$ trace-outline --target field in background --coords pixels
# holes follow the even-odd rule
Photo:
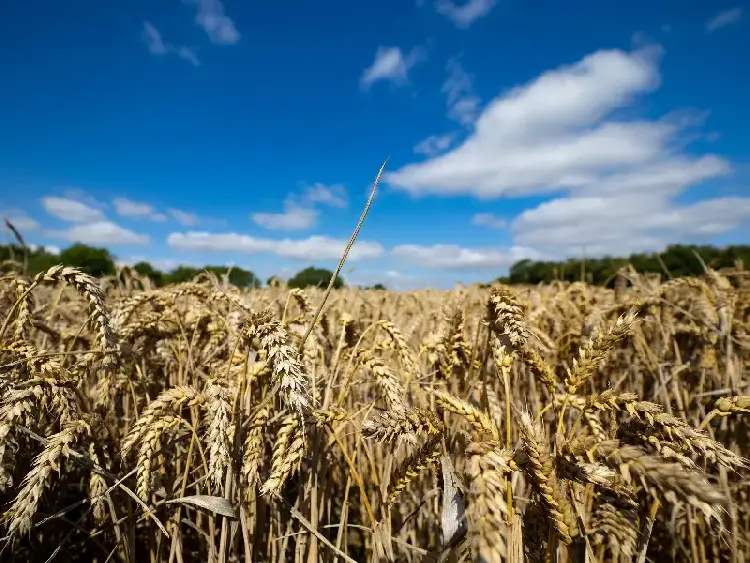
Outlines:
[[[0,281],[0,480],[2,561],[242,561],[555,561],[746,561],[750,556],[750,503],[747,477],[750,347],[750,279],[744,271],[708,271],[705,276],[657,282],[630,271],[613,290],[578,283],[403,293],[342,289],[333,292],[314,326],[311,322],[324,291],[275,288],[241,291],[209,273],[189,282],[148,291],[149,281],[128,270],[121,278],[94,279],[73,269],[55,267],[33,279],[9,274]]]

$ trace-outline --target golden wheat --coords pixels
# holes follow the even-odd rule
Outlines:
[[[630,270],[617,278],[616,290],[560,282],[538,287],[474,286],[454,291],[398,293],[344,289],[327,296],[321,289],[287,290],[280,284],[261,290],[242,290],[209,273],[188,283],[157,289],[130,268],[100,281],[69,267],[57,266],[30,278],[15,272],[0,278],[0,494],[5,508],[1,552],[12,561],[54,556],[88,560],[145,561],[400,561],[575,562],[586,552],[592,563],[637,560],[743,561],[750,558],[750,469],[746,414],[750,414],[750,278],[744,273],[707,271],[705,276],[657,283]]]

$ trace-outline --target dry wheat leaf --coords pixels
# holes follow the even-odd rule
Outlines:
[[[192,505],[229,518],[236,519],[238,518],[236,509],[228,499],[221,497],[206,495],[193,495],[169,500],[164,503],[169,504],[178,503],[183,504]]]

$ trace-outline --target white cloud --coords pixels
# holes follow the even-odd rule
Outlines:
[[[516,246],[506,249],[497,249],[493,248],[477,249],[465,248],[451,244],[447,245],[439,244],[431,246],[409,245],[399,245],[390,252],[395,257],[408,261],[411,266],[447,270],[470,269],[499,269],[508,267],[517,261],[527,258],[538,259],[541,255],[533,249]]]
[[[734,8],[725,10],[720,12],[706,22],[706,32],[710,33],[732,24],[739,22],[743,14],[743,9],[739,6]]]
[[[301,195],[289,194],[284,201],[284,213],[253,213],[250,218],[257,224],[267,229],[274,230],[302,230],[314,227],[317,223],[320,213],[314,206],[317,203],[329,205],[335,207],[345,207],[347,203],[346,198],[346,191],[343,185],[337,184],[327,186],[321,183],[314,184],[305,186]]]
[[[173,209],[168,209],[168,214],[180,224],[187,227],[194,226],[198,224],[198,219],[197,215],[176,209],[172,208]]]
[[[483,226],[488,227],[494,229],[501,229],[507,227],[507,221],[503,219],[497,217],[491,213],[477,213],[471,218],[471,223],[478,226]]]
[[[80,201],[93,208],[103,210],[107,208],[107,204],[99,201],[84,190],[76,187],[69,187],[64,190],[63,195],[65,198]]]
[[[438,12],[452,20],[457,27],[462,28],[467,28],[475,21],[487,15],[491,11],[497,0],[467,0],[459,4],[450,0],[436,0],[435,6]]]
[[[115,198],[113,201],[116,213],[121,216],[126,217],[136,217],[140,218],[145,217],[154,222],[164,222],[168,220],[168,216],[163,213],[156,212],[153,206],[149,204],[133,201],[126,198]],[[179,213],[183,213],[176,210]]]
[[[417,154],[423,154],[431,156],[444,152],[450,147],[454,140],[455,136],[451,134],[445,134],[443,135],[432,135],[424,139],[414,146],[413,151]]]
[[[114,204],[116,213],[121,216],[131,217],[135,217],[151,215],[154,213],[154,209],[151,205],[137,202],[124,198],[114,198]]]
[[[637,96],[656,89],[661,81],[658,70],[661,48],[651,46],[632,51],[598,51],[573,65],[561,67],[492,100],[477,120],[474,133],[461,145],[447,153],[397,170],[386,177],[388,182],[415,195],[452,195],[467,194],[485,198],[563,193],[560,197],[523,212],[510,224],[515,244],[523,248],[532,248],[550,258],[563,255],[580,254],[583,244],[588,254],[621,253],[661,248],[668,244],[727,231],[748,220],[747,200],[740,198],[709,199],[692,204],[680,204],[675,199],[696,184],[730,174],[732,165],[720,156],[688,154],[684,149],[692,138],[701,138],[687,130],[701,125],[706,114],[676,111],[656,120],[616,119],[612,116],[631,105]],[[479,215],[472,222],[492,223],[491,216]],[[728,213],[722,227],[719,213]]]
[[[47,213],[61,220],[76,223],[84,223],[104,220],[104,215],[102,211],[76,200],[67,198],[51,197],[42,197],[42,205]]]
[[[343,185],[339,184],[326,185],[321,183],[315,183],[304,188],[303,199],[310,204],[320,203],[330,205],[336,207],[345,207],[347,204],[347,198],[346,189]]]
[[[683,206],[674,205],[659,194],[628,194],[600,197],[594,196],[553,199],[523,213],[513,222],[512,229],[516,242],[532,246],[550,255],[565,256],[580,254],[584,247],[588,255],[626,255],[633,252],[658,250],[673,242],[684,242],[717,235],[727,232],[750,220],[750,198],[731,197],[706,200]]]
[[[194,66],[197,67],[201,66],[201,63],[197,55],[194,50],[185,46],[178,46],[174,52],[178,57],[189,62]]]
[[[473,79],[463,68],[458,59],[455,58],[448,61],[447,65],[448,77],[443,85],[441,90],[446,96],[449,117],[463,125],[468,125],[473,124],[477,117],[481,100],[474,94],[473,83]]]
[[[694,158],[684,156],[670,155],[670,157],[647,164],[635,169],[610,174],[601,178],[596,182],[586,182],[571,186],[577,195],[616,195],[625,193],[667,197],[677,195],[691,185],[706,180],[728,174],[731,170],[730,163],[715,155],[710,155]]]
[[[14,226],[14,227],[20,231],[23,236],[23,231],[33,231],[39,228],[39,223],[27,214],[24,210],[17,208],[7,208],[9,209],[0,210],[0,218],[9,220]],[[2,221],[3,228],[7,228]]]
[[[92,223],[72,225],[69,229],[58,231],[47,231],[46,234],[51,237],[63,239],[73,243],[81,243],[93,245],[145,245],[150,243],[150,236],[143,234],[138,234],[122,227],[110,221],[104,220],[100,220]]]
[[[343,254],[347,241],[317,235],[298,240],[288,239],[277,240],[253,237],[236,233],[214,234],[206,232],[190,232],[186,233],[171,233],[168,237],[167,241],[170,246],[176,249],[186,251],[234,251],[252,254],[261,253],[271,253],[284,258],[299,260],[339,260]],[[349,260],[359,260],[375,258],[383,254],[384,250],[380,244],[363,241],[354,243],[349,255]]]
[[[169,51],[166,44],[163,40],[161,34],[157,28],[147,21],[143,21],[142,37],[148,48],[150,53],[157,55],[166,55]]]
[[[386,80],[396,84],[405,84],[408,80],[408,72],[415,64],[424,58],[425,54],[425,50],[420,47],[415,47],[405,57],[400,47],[384,47],[382,46],[377,49],[373,63],[367,68],[364,71],[360,81],[361,88],[368,89],[373,83],[382,80]]]
[[[161,33],[154,25],[145,20],[142,25],[142,30],[141,37],[152,55],[162,56],[173,54],[184,60],[188,61],[196,67],[200,66],[201,64],[195,52],[191,49],[185,46],[176,46],[170,43],[164,41]]]
[[[252,220],[257,224],[267,229],[274,230],[301,230],[308,229],[316,225],[318,215],[318,211],[312,208],[307,208],[298,205],[288,198],[285,202],[285,211],[282,213],[256,213],[251,215]]]
[[[204,30],[212,43],[220,45],[233,45],[239,42],[240,35],[232,19],[226,15],[223,4],[218,0],[184,0],[186,4],[192,5],[196,7],[195,21],[198,26]]]
[[[615,109],[624,106],[638,94],[655,88],[660,81],[656,65],[659,49],[649,48],[629,53],[618,51],[599,51],[572,65],[548,72],[529,84],[511,90],[488,104],[477,121],[474,133],[459,146],[445,154],[421,163],[409,165],[387,175],[386,181],[411,193],[444,195],[470,193],[482,197],[496,197],[510,193],[526,194],[565,188],[573,184],[594,184],[606,172],[640,165],[661,155],[667,150],[665,146],[676,131],[671,123],[640,121],[622,122],[602,120]]]

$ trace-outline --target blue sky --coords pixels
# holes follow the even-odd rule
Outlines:
[[[14,220],[30,242],[55,249],[79,241],[109,248],[119,261],[130,263],[145,258],[166,270],[178,264],[234,263],[265,278],[272,274],[288,275],[310,264],[333,267],[358,218],[380,164],[390,155],[387,173],[351,257],[348,281],[404,289],[494,279],[518,259],[613,254],[660,249],[672,242],[750,243],[750,111],[747,97],[750,81],[748,5],[702,2],[565,2],[505,0],[425,0],[244,2],[239,0],[176,0],[123,2],[11,0],[0,3],[0,214]]]

